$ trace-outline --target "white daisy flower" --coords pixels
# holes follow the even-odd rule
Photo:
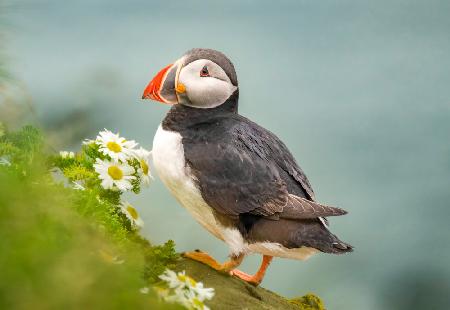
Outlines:
[[[212,299],[214,295],[214,288],[205,288],[202,282],[197,282],[193,279],[185,274],[185,271],[175,273],[174,271],[167,269],[159,278],[166,282],[169,288],[170,289],[161,289],[161,294],[159,294],[165,301],[178,303],[190,309],[210,310],[204,303],[204,301]]]
[[[0,165],[7,166],[11,166],[10,160],[9,162],[5,157],[1,157],[0,160]]]
[[[187,286],[183,291],[184,291],[184,295],[190,307],[189,308],[206,310],[209,309],[204,303],[205,300],[209,300],[213,298],[214,296],[214,289],[212,288],[205,288],[203,287],[203,283],[199,282],[197,282],[195,286],[191,287]]]
[[[175,272],[169,269],[166,269],[166,271],[158,277],[164,281],[168,284],[169,288],[175,288],[181,286],[185,287],[185,282],[180,280]],[[185,272],[183,270],[182,274],[184,275]]]
[[[195,297],[189,299],[190,308],[191,308],[198,310],[210,310],[210,308],[205,305],[199,298]]]
[[[188,309],[192,309],[191,304],[191,299],[193,299],[188,297],[188,295],[192,292],[190,292],[189,288],[185,287],[186,288],[178,287],[174,289],[174,294],[172,295],[167,296],[165,300],[168,302],[176,302],[182,305],[186,308]]]
[[[151,152],[144,149],[144,148],[140,147],[140,148],[134,151],[135,157],[139,162],[140,166],[141,167],[137,170],[141,178],[143,184],[147,186],[150,184],[150,180],[153,179],[153,178],[150,172],[149,165],[150,158],[151,154]]]
[[[84,145],[88,145],[92,144],[96,142],[96,140],[88,139],[86,139],[82,141],[83,146]]]
[[[139,290],[140,292],[140,293],[144,294],[148,294],[149,292],[149,287],[143,287]]]
[[[192,309],[191,302],[188,297],[189,292],[190,292],[188,288],[179,287],[173,288],[164,288],[156,287],[155,289],[159,297],[163,299],[165,301],[169,303],[177,303],[182,305],[186,308],[188,309]]]
[[[180,282],[184,284],[184,286],[188,287],[189,289],[194,288],[197,284],[197,283],[194,279],[190,277],[185,274],[185,271],[181,271],[183,272],[178,272],[177,277]]]
[[[59,152],[59,153],[62,158],[64,159],[68,158],[71,159],[75,157],[75,156],[74,152],[62,151]]]
[[[196,286],[192,289],[196,292],[197,297],[200,301],[209,300],[213,298],[215,294],[214,289],[215,288],[206,288],[204,287],[202,282],[197,282]]]
[[[125,214],[128,219],[129,219],[133,226],[137,226],[137,227],[141,228],[145,225],[142,219],[136,209],[128,202],[122,202],[120,206],[121,210],[122,213]]]
[[[80,182],[72,181],[73,185],[73,189],[77,190],[81,190],[84,191],[85,189],[85,188]]]
[[[136,142],[132,140],[128,141],[121,137],[117,134],[115,134],[110,131],[105,129],[105,130],[99,133],[99,136],[97,136],[96,142],[100,147],[99,151],[105,155],[107,155],[112,159],[118,161],[126,162],[129,157],[133,156],[133,148],[137,146]]]
[[[132,189],[132,185],[130,181],[136,178],[136,177],[132,175],[135,171],[135,169],[129,165],[125,163],[115,162],[111,161],[103,160],[96,158],[96,164],[93,165],[101,180],[102,180],[101,184],[103,188],[108,189],[118,188],[119,190],[124,191]]]
[[[154,286],[153,288],[156,293],[157,293],[158,297],[164,300],[166,300],[166,298],[168,298],[170,290],[170,289],[157,286]]]
[[[69,157],[68,156],[68,152],[66,151],[60,151],[59,153],[60,157],[65,158]]]

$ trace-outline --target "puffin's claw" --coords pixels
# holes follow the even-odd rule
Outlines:
[[[237,269],[234,269],[229,272],[229,273],[231,276],[235,276],[248,283],[252,285],[257,286],[261,283],[262,279],[262,277],[258,277],[257,275],[250,275],[244,272]]]

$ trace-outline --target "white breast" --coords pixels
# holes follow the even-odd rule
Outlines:
[[[216,220],[211,209],[204,200],[194,181],[194,178],[186,165],[181,135],[176,132],[164,130],[160,125],[154,137],[152,155],[155,167],[160,178],[166,186],[176,198],[192,215],[199,223],[215,236],[228,244],[231,253],[246,253],[255,252],[263,254],[287,258],[304,260],[313,254],[318,251],[310,248],[288,249],[277,243],[265,242],[261,242],[249,244],[244,240],[240,232],[236,229],[222,226]]]
[[[164,130],[160,125],[154,137],[152,155],[154,164],[160,178],[166,186],[176,198],[192,215],[195,219],[211,233],[218,238],[224,240],[221,233],[222,227],[216,221],[210,208],[203,199],[199,190],[195,184],[193,177],[185,163],[184,150],[181,142],[182,138],[180,134],[176,132]]]

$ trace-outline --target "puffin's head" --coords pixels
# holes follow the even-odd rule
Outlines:
[[[197,108],[213,108],[218,106],[225,102],[238,88],[238,84],[235,70],[233,65],[229,59],[221,52],[210,49],[195,48],[189,51],[183,56],[172,64],[167,66],[158,73],[148,85],[144,91],[142,99],[151,99],[168,104],[181,104]]]

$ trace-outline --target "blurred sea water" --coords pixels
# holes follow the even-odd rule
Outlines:
[[[448,293],[450,289],[450,138],[450,4],[446,1],[283,1],[169,1],[90,1],[20,0],[8,3],[8,66],[12,74],[25,85],[39,119],[60,148],[77,149],[82,138],[93,137],[105,127],[142,143],[144,147],[151,147],[153,136],[169,107],[140,99],[143,89],[157,71],[193,47],[207,47],[221,50],[232,59],[237,70],[240,90],[240,112],[277,134],[289,147],[308,176],[321,202],[342,207],[350,212],[344,217],[330,219],[332,230],[344,240],[355,246],[355,253],[342,256],[318,255],[306,262],[276,259],[268,272],[263,286],[287,296],[293,296],[313,292],[322,297],[329,309],[450,309]],[[130,197],[146,223],[144,235],[156,242],[174,239],[180,251],[200,248],[221,259],[226,259],[227,247],[203,230],[171,196],[157,177],[152,186],[137,198]],[[252,255],[244,265],[244,270],[252,272],[258,267],[260,258]]]

